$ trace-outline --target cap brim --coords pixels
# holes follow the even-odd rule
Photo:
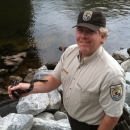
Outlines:
[[[80,23],[76,25],[72,27],[72,28],[80,26],[89,28],[90,29],[94,30],[98,30],[102,27],[101,26],[97,26],[89,23]]]

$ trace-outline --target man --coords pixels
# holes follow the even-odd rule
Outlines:
[[[97,10],[93,10],[89,9],[91,10],[86,10],[80,13],[78,17],[77,24],[73,27],[76,27],[76,40],[77,44],[69,46],[62,55],[60,60],[56,67],[50,76],[49,76],[44,79],[49,81],[44,83],[40,82],[35,82],[34,85],[32,84],[33,88],[31,92],[20,96],[24,96],[32,93],[47,92],[51,91],[57,88],[62,84],[63,88],[63,102],[69,118],[70,124],[73,130],[112,130],[118,121],[122,114],[125,94],[125,75],[123,70],[120,66],[104,49],[102,45],[107,37],[108,32],[106,28],[106,19],[104,15],[101,11]],[[12,88],[8,87],[8,93],[11,98],[13,98],[12,94],[12,90],[20,89],[23,90],[27,90],[30,86],[30,84],[23,83],[19,83],[19,84]]]

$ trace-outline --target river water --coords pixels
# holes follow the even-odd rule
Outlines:
[[[1,0],[0,3],[0,56],[11,55],[16,54],[20,52],[27,51],[28,53],[28,58],[13,75],[20,75],[21,71],[25,71],[29,68],[37,68],[44,64],[48,62],[54,61],[58,61],[62,53],[59,49],[58,51],[59,46],[68,46],[75,43],[75,29],[72,28],[76,23],[79,11],[90,8],[99,8],[105,13],[107,21],[107,26],[109,30],[109,35],[107,40],[105,44],[103,45],[106,50],[111,54],[115,51],[121,48],[130,48],[130,0],[23,0]],[[5,68],[2,60],[0,63],[0,69]]]

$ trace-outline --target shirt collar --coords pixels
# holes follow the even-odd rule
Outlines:
[[[78,56],[77,54],[78,61],[82,64],[86,64],[92,60],[93,60],[97,57],[99,56],[99,55],[102,51],[103,47],[101,45],[97,50],[97,51],[92,54],[92,55],[81,60],[81,54],[80,50]]]

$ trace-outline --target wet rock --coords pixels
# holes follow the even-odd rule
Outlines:
[[[0,88],[0,94],[7,94],[7,90]]]
[[[2,78],[0,78],[0,83],[1,85],[4,81],[4,79]]]
[[[31,129],[33,125],[33,116],[28,114],[29,115],[25,114],[21,114],[23,115],[19,114],[12,113],[8,115],[7,116],[0,119],[0,130],[31,130]]]
[[[11,82],[14,81],[18,80],[20,83],[23,79],[21,77],[17,76],[10,76],[9,79]]]
[[[114,52],[115,57],[117,53],[117,59],[115,60],[119,60],[126,61],[124,60],[129,58],[129,54],[127,53],[127,49],[121,49],[121,50]],[[119,55],[118,56],[118,54],[119,54]]]
[[[0,56],[2,57],[0,58],[4,60],[4,64],[7,66],[18,66],[22,63],[24,59],[22,58],[25,58],[27,54],[26,52],[21,52],[23,53],[18,53],[17,55],[7,56]]]
[[[8,70],[6,69],[0,69],[0,75],[4,75],[8,73]]]
[[[127,60],[127,56],[126,58],[125,56],[121,54],[117,54],[113,53],[112,57],[117,60],[126,61]]]
[[[36,69],[29,69],[28,72],[29,73],[25,76],[24,81],[29,83],[33,80],[35,72],[36,72]]]
[[[25,114],[29,114],[36,115],[44,111],[44,109],[45,111],[48,105],[49,105],[49,101],[48,94],[46,93],[39,93],[37,94],[31,94],[25,97],[20,98],[20,99],[16,107],[17,108],[17,112],[21,114],[23,113]]]
[[[23,61],[23,59],[18,57],[14,58],[7,57],[4,61],[4,64],[7,66],[16,66],[20,65]]]

